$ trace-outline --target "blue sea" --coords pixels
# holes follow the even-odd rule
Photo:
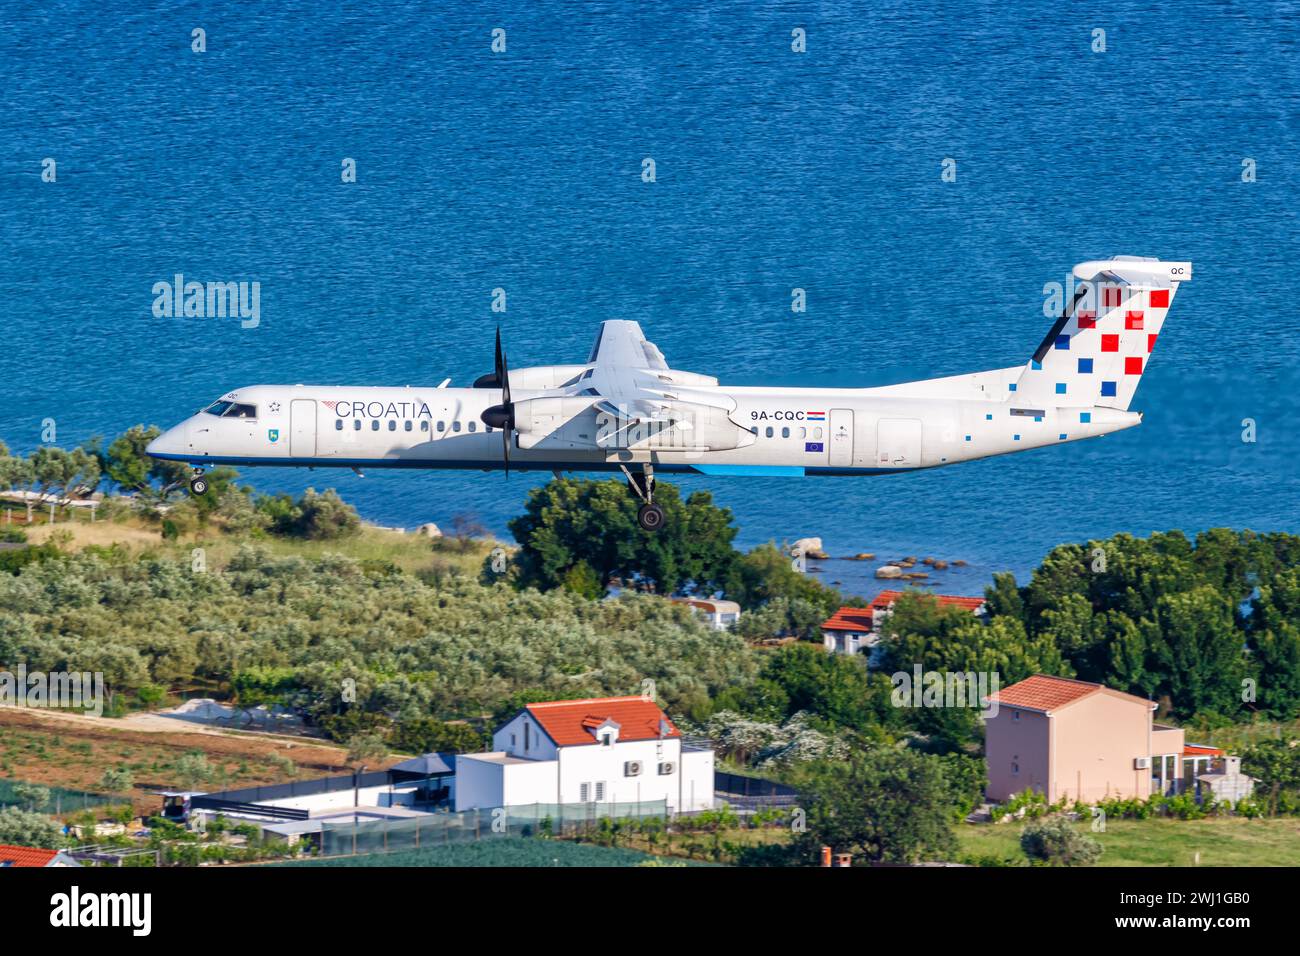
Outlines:
[[[51,417],[63,446],[144,423],[172,424],[231,388],[254,383],[465,384],[491,368],[493,331],[500,320],[512,367],[583,361],[601,319],[637,319],[675,367],[717,375],[724,383],[866,386],[1022,364],[1045,333],[1044,283],[1064,281],[1073,263],[1119,253],[1193,260],[1196,278],[1180,292],[1135,402],[1146,423],[1106,438],[912,475],[857,479],[685,478],[734,511],[742,545],[819,534],[832,554],[925,555],[971,562],[934,580],[945,591],[977,593],[994,569],[1026,574],[1054,544],[1116,533],[1226,526],[1299,531],[1296,415],[1300,241],[1300,17],[1295,4],[872,3],[156,4],[107,2],[6,5],[0,12],[0,302],[7,332],[0,360],[0,440],[28,452]],[[399,527],[470,513],[499,534],[543,475],[247,471],[246,480],[265,492],[334,486],[370,520]],[[260,325],[245,329],[236,318],[154,318],[152,287],[179,272],[194,280],[260,282]],[[824,577],[872,594],[871,564],[827,562]],[[806,289],[807,312],[791,312],[793,288]],[[493,289],[506,289],[506,313],[492,312]],[[343,159],[355,160],[356,183],[341,182]],[[55,159],[56,182],[43,182],[44,159]]]

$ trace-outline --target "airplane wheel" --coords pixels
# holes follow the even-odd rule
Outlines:
[[[637,518],[639,526],[644,530],[650,532],[657,532],[662,526],[665,520],[665,514],[662,508],[656,504],[644,504],[638,509]]]
[[[208,490],[208,483],[206,479],[200,476],[195,476],[190,480],[189,485],[190,492],[195,495],[204,495]]]

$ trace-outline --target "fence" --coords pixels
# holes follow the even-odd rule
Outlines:
[[[250,787],[204,794],[202,798],[212,805],[216,802],[255,803],[350,790],[354,789],[354,777],[350,774],[270,785]],[[389,770],[361,773],[355,782],[355,786],[362,788],[388,785],[391,781]]]
[[[130,804],[132,799],[128,796],[88,792],[7,779],[0,779],[0,806],[24,806],[57,816],[110,805],[121,806]],[[49,792],[48,800],[41,806],[32,806],[28,793],[22,792],[24,788],[38,788]]]
[[[666,818],[668,813],[666,799],[633,803],[541,804],[433,814],[415,818],[392,819],[324,824],[321,833],[320,855],[329,856],[390,852],[509,836],[536,836],[545,832],[556,834],[581,832],[599,827],[602,820]]]
[[[801,795],[793,787],[770,780],[715,770],[715,794],[718,800],[739,811],[752,811],[767,808],[790,807],[798,804]]]

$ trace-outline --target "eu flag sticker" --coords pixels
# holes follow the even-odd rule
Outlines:
[[[279,437],[279,429],[268,429],[268,440],[273,444],[277,442]]]
[[[820,442],[805,442],[805,452],[824,452],[824,445]]]

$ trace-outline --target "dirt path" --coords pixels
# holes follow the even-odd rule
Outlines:
[[[141,812],[156,812],[161,802],[155,791],[179,787],[176,762],[189,753],[202,752],[214,769],[214,778],[199,789],[217,790],[348,773],[345,748],[315,739],[211,728],[146,713],[119,719],[97,718],[79,714],[0,707],[0,776],[23,781],[82,790],[98,791],[104,771],[112,767],[127,767],[135,780],[131,800]],[[384,769],[402,758],[394,756],[375,764],[373,769]]]

